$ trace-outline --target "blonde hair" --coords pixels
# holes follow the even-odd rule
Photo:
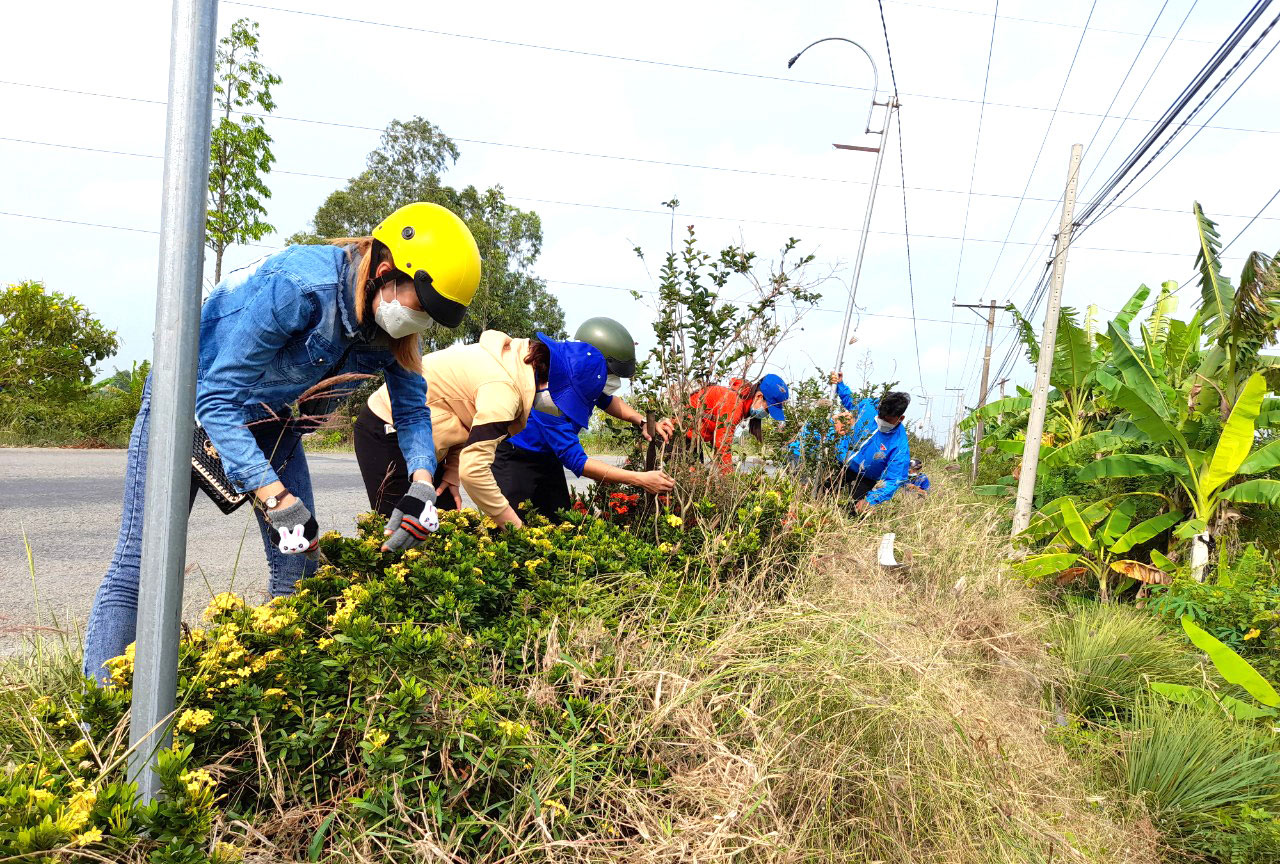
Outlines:
[[[347,247],[348,259],[354,263],[359,255],[355,277],[354,296],[357,322],[364,325],[366,310],[370,308],[369,283],[374,266],[384,260],[394,263],[390,251],[380,243],[375,256],[374,237],[337,238],[325,241],[332,245]],[[420,338],[417,333],[396,339],[390,339],[390,348],[398,364],[407,370],[421,374],[422,370]]]

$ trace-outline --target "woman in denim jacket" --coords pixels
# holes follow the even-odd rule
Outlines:
[[[404,456],[415,483],[397,504],[398,528],[386,541],[388,549],[411,547],[437,526],[431,480],[436,461],[419,348],[419,334],[433,326],[457,327],[480,282],[480,257],[473,237],[460,218],[439,205],[418,203],[402,207],[377,226],[371,237],[332,241],[331,245],[291,247],[225,279],[213,291],[202,307],[195,415],[219,455],[229,481],[241,492],[251,492],[269,566],[272,595],[290,594],[296,582],[313,572],[317,535],[312,489],[298,423],[288,421],[291,406],[310,388],[331,377],[347,373],[384,374]],[[106,681],[105,661],[123,653],[135,635],[151,393],[148,380],[129,444],[122,519],[114,556],[95,597],[85,636],[84,674]],[[345,396],[354,383],[327,388],[328,397]]]

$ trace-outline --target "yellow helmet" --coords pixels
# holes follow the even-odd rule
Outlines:
[[[391,253],[395,267],[413,279],[417,297],[423,309],[442,325],[452,328],[460,324],[477,290],[481,275],[481,259],[475,239],[462,219],[446,208],[433,203],[416,202],[397,209],[374,229],[372,236],[386,246]]]

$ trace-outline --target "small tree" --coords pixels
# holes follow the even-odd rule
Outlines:
[[[752,381],[762,376],[773,353],[787,335],[822,296],[815,289],[825,279],[812,277],[806,273],[815,256],[795,253],[800,241],[790,237],[775,262],[761,269],[755,253],[733,244],[713,256],[699,249],[693,226],[689,226],[681,249],[668,251],[660,275],[654,327],[656,342],[632,384],[641,399],[664,414],[680,416],[687,407],[689,394],[710,383],[727,383],[732,377]],[[723,295],[734,289],[741,294],[730,300]],[[674,212],[677,201],[666,202]],[[639,292],[632,292],[637,301],[643,298]],[[643,260],[643,250],[635,250]]]
[[[107,328],[73,297],[47,291],[40,281],[26,281],[7,286],[0,294],[0,397],[11,399],[36,399],[65,402],[80,396],[92,381],[95,366],[115,353],[118,347],[116,332]]]
[[[256,109],[268,114],[276,108],[270,89],[281,82],[280,77],[271,73],[259,60],[258,24],[242,17],[233,24],[230,33],[220,41],[217,54],[217,73],[214,87],[216,124],[212,130],[209,182],[209,203],[206,224],[206,243],[215,255],[214,280],[220,282],[224,252],[232,245],[257,241],[276,229],[261,218],[267,213],[263,201],[272,196],[263,179],[276,159],[271,150],[272,138],[266,131],[261,118],[242,113]]]

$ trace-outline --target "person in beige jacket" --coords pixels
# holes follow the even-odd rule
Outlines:
[[[499,331],[485,331],[476,344],[455,346],[423,356],[423,375],[427,382],[427,400],[438,463],[435,481],[438,509],[453,509],[460,505],[459,485],[464,489],[478,508],[500,525],[522,522],[502,493],[491,473],[497,445],[523,428],[532,409],[567,416],[585,425],[595,402],[600,398],[607,380],[606,362],[599,350],[586,343],[554,340],[540,332],[535,339],[514,338]],[[408,479],[395,435],[386,386],[371,395],[355,424],[356,455],[372,507],[383,512],[398,499]]]

